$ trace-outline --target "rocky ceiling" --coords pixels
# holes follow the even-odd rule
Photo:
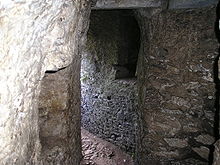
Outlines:
[[[218,3],[218,0],[176,0],[97,0],[97,1],[92,4],[94,4],[93,9],[106,9],[131,8],[137,8],[156,7],[160,7],[168,9],[187,8],[197,8],[204,7],[216,4]]]

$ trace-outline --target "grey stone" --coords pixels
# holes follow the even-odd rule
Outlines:
[[[173,150],[175,151],[165,151],[155,152],[156,155],[160,157],[165,157],[169,159],[173,158],[174,157],[178,157],[179,155],[179,154],[178,150]]]
[[[170,138],[166,138],[164,139],[168,144],[168,145],[172,147],[183,148],[188,146],[188,140],[186,139]]]
[[[165,8],[172,9],[191,8],[199,8],[206,7],[214,5],[217,5],[218,1],[219,0],[99,0],[95,2],[94,1],[92,9],[126,9],[149,8]]]
[[[96,6],[95,4],[92,9],[114,9],[129,8],[134,8],[153,7],[161,7],[167,3],[167,1],[165,0],[99,0],[96,2]]]
[[[215,83],[203,77],[205,76],[213,78],[213,60],[208,60],[207,54],[217,57],[215,51],[218,50],[218,42],[215,35],[214,26],[216,11],[216,7],[207,7],[209,8],[170,10],[155,12],[153,16],[145,14],[144,10],[148,13],[147,9],[138,10],[139,23],[142,30],[142,47],[139,58],[139,80],[138,84],[139,94],[139,102],[138,114],[141,114],[142,132],[144,137],[137,140],[142,147],[138,151],[141,161],[152,159],[170,162],[167,157],[180,160],[186,158],[193,158],[192,154],[188,151],[193,147],[196,152],[201,153],[201,156],[207,159],[209,152],[208,147],[213,141],[213,129],[215,109],[213,101],[215,97]],[[187,143],[184,142],[182,147],[179,143],[168,139],[182,139],[186,139],[189,135],[196,136],[202,135],[207,132],[209,140],[200,140],[207,144],[201,144],[201,148],[195,148],[192,139]],[[160,148],[164,148],[163,152]]]
[[[218,0],[169,0],[169,9],[173,9],[186,8],[198,8],[210,6],[212,5],[216,5],[218,2]]]
[[[203,146],[199,147],[192,148],[192,150],[198,154],[198,155],[207,160],[209,159],[209,154],[210,152],[208,148]]]
[[[215,147],[214,158],[213,165],[219,165],[220,163],[220,140],[219,140],[215,143]]]
[[[202,143],[206,145],[210,145],[214,143],[215,142],[215,138],[214,137],[207,134],[203,135],[205,134],[201,135],[200,135],[195,138],[196,141]]]

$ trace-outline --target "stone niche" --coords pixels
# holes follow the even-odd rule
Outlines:
[[[137,135],[137,123],[136,121],[137,117],[136,113],[137,109],[137,90],[136,73],[137,63],[140,45],[140,30],[132,10],[93,10],[90,17],[90,26],[87,37],[87,45],[82,57],[81,72],[82,118],[82,127],[104,139],[111,142],[120,147],[127,152],[134,153],[136,144],[135,136]]]
[[[168,10],[160,12],[159,10],[150,11],[146,9],[141,9],[137,11],[142,34],[141,38],[142,42],[139,64],[138,86],[139,104],[138,113],[141,116],[140,121],[142,129],[140,139],[138,139],[139,155],[140,164],[146,164],[150,162],[153,164],[179,164],[206,164],[210,161],[212,148],[216,136],[214,125],[216,124],[214,120],[216,108],[215,91],[216,93],[216,71],[214,71],[218,54],[218,43],[215,32],[216,12],[216,7],[207,7],[209,8],[193,9]]]
[[[42,147],[41,151],[41,158],[44,165],[57,164],[67,164],[79,162],[82,158],[81,153],[80,121],[80,99],[79,90],[80,88],[79,83],[73,83],[71,80],[71,76],[73,73],[71,70],[72,67],[68,67],[56,72],[47,72],[44,77],[42,83],[41,87],[41,91],[39,99],[39,125],[40,129],[39,131],[40,135],[40,139]],[[74,84],[75,88],[74,93],[71,93],[73,84]],[[74,153],[76,155],[73,157]]]

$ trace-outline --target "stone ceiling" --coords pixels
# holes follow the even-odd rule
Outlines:
[[[204,7],[212,5],[216,5],[218,2],[218,0],[97,0],[96,4],[95,2],[93,8],[94,9],[111,9],[136,8],[156,7],[160,7],[168,9],[188,8],[197,8]]]

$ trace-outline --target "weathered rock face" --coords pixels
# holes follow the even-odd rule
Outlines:
[[[165,11],[158,14],[156,11],[150,19],[148,11],[139,10],[139,18],[142,29],[142,51],[139,66],[139,109],[139,114],[142,124],[142,132],[143,136],[139,140],[142,165],[146,159],[152,160],[152,164],[161,163],[171,163],[171,159],[179,160],[186,159],[194,165],[197,158],[201,163],[207,161],[209,157],[209,148],[214,142],[215,88],[213,68],[215,59],[218,54],[218,43],[214,32],[215,14],[215,8],[205,8],[194,10],[185,10]]]
[[[134,8],[144,8],[155,7],[159,7],[166,6],[166,5],[168,2],[168,0],[136,0],[96,0],[96,2],[94,4],[93,8],[98,9],[116,9],[125,8],[129,9]]]
[[[137,94],[136,79],[134,78],[135,74],[137,59],[139,48],[139,30],[138,25],[135,19],[131,14],[133,12],[127,10],[119,11],[93,11],[91,15],[90,28],[88,35],[87,50],[85,50],[82,61],[82,73],[81,77],[82,85],[82,126],[91,132],[119,146],[126,151],[130,152],[134,152],[135,148],[136,121],[137,99]]]
[[[69,90],[73,84],[70,77],[73,72],[71,66],[54,73],[46,73],[46,74],[42,82],[41,91],[39,101],[39,120],[40,132],[39,130],[40,137],[40,141],[42,146],[41,153],[41,158],[45,165],[54,164],[79,164],[81,157],[80,152],[81,154],[80,122],[80,108],[79,103],[74,107],[70,107],[70,100],[74,99],[80,102],[79,96],[74,98],[70,92],[73,90]],[[79,88],[73,92],[78,94],[80,94]]]
[[[14,165],[35,164],[39,165],[40,163],[37,159],[39,155],[40,151],[38,128],[38,112],[37,107],[40,82],[46,70],[54,70],[68,65],[73,61],[73,69],[79,74],[79,56],[73,56],[78,54],[79,43],[82,42],[81,38],[83,33],[81,33],[87,20],[83,13],[89,12],[88,2],[83,0],[51,1],[53,0],[43,1],[27,0],[21,1],[9,1],[0,1],[0,14],[1,20],[0,27],[0,51],[1,55],[0,66],[0,151],[0,164],[4,165],[7,164]],[[72,81],[79,80],[79,76],[71,79]],[[72,89],[79,95],[79,90]]]
[[[173,9],[176,8],[174,9],[183,8],[196,8],[207,7],[212,5],[216,5],[218,2],[218,0],[195,0],[197,1],[191,0],[169,0],[169,8]]]
[[[42,147],[41,158],[44,165],[55,164],[65,165],[68,164],[79,164],[82,157],[81,154],[81,149],[80,118],[80,63],[82,46],[84,46],[85,42],[86,33],[88,29],[88,24],[89,16],[90,12],[86,11],[90,8],[85,8],[80,12],[81,14],[80,18],[81,28],[77,32],[79,41],[75,44],[79,45],[79,49],[74,52],[73,59],[73,63],[68,67],[58,71],[54,73],[52,72],[46,74],[43,80],[39,103],[40,127],[40,139]],[[86,20],[83,22],[81,21]]]
[[[69,120],[68,103],[69,98],[68,91],[68,86],[70,83],[70,76],[68,72],[69,68],[66,68],[62,70],[55,73],[46,73],[43,79],[41,87],[41,91],[39,99],[39,117],[40,135],[40,139],[42,147],[42,158],[45,165],[50,163],[54,164],[56,161],[59,165],[62,162],[68,163],[68,153],[69,143],[67,138],[69,129],[67,121]]]
[[[93,8],[98,9],[123,9],[121,8],[127,9],[125,8],[129,9],[134,8],[132,9],[143,8],[153,8],[158,7],[166,9],[170,9],[189,8],[196,8],[207,7],[212,5],[216,5],[218,2],[218,0],[175,0],[96,0],[95,2],[94,0],[94,4]]]

